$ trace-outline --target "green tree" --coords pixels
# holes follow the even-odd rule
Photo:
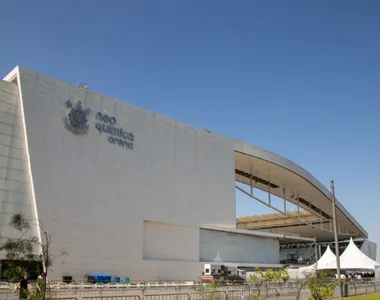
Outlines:
[[[21,280],[21,279],[25,274],[27,270],[22,266],[18,264],[13,262],[9,262],[4,270],[2,274],[4,278],[8,279],[10,281],[15,282]]]
[[[51,253],[52,236],[45,230],[42,222],[38,221],[28,220],[23,214],[19,213],[12,216],[9,226],[15,229],[21,235],[17,238],[12,238],[8,237],[3,245],[0,246],[0,251],[4,251],[6,254],[6,259],[14,261],[14,260],[25,261],[36,261],[42,263],[45,273],[43,285],[43,290],[39,298],[45,299],[46,293],[46,283],[48,271],[49,271],[53,264],[54,258]],[[39,227],[41,234],[41,239],[35,236],[30,235],[31,231],[34,226]],[[20,270],[18,269],[7,276],[19,276],[19,272],[25,274],[26,269]],[[65,257],[68,253],[63,249],[60,254]]]
[[[314,273],[310,278],[308,282],[307,287],[310,292],[310,300],[331,300],[334,296],[336,287],[341,283],[341,280],[335,280],[335,275],[332,271],[326,270],[321,270]]]
[[[267,269],[264,271],[258,268],[257,267],[255,273],[250,275],[250,280],[256,282],[256,291],[252,294],[252,298],[255,300],[261,300],[262,298],[262,293],[264,286],[267,294],[268,292],[268,288],[270,284],[270,283],[279,282],[285,282],[289,280],[289,274],[286,270],[282,269],[277,270]],[[279,292],[277,290],[275,295],[279,296]]]
[[[310,293],[309,300],[329,300],[333,298],[335,294],[335,290],[337,286],[341,283],[341,280],[336,280],[334,272],[330,270],[319,270],[312,273],[305,274],[305,279],[301,281],[298,287],[296,300],[300,300],[302,290],[306,288]]]

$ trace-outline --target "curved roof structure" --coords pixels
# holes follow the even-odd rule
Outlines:
[[[331,231],[332,208],[331,193],[315,178],[303,168],[289,160],[265,149],[235,140],[235,175],[236,181],[250,186],[251,182],[254,187],[285,199],[318,217],[321,228],[314,227],[312,228],[308,225],[299,225],[282,228],[277,231],[292,233],[296,233],[306,237],[311,236],[316,238],[321,241],[325,241],[333,239]],[[336,199],[338,228],[340,238],[347,238],[352,236],[368,238],[367,232],[344,207],[337,199]],[[239,228],[252,229],[247,225],[240,224]]]
[[[237,218],[237,225],[243,227],[247,224],[253,228],[268,229],[275,228],[279,228],[298,225],[300,222],[316,224],[320,223],[320,218],[309,212],[304,210],[299,211],[295,210],[287,211],[286,215],[282,213],[268,213],[259,215],[243,216]]]

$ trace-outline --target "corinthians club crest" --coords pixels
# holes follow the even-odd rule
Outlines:
[[[81,101],[76,102],[74,106],[70,100],[68,100],[67,102],[66,100],[66,105],[69,109],[68,114],[64,117],[64,121],[66,128],[76,134],[83,134],[87,133],[89,126],[87,117],[90,112],[90,109],[84,109],[82,105]]]

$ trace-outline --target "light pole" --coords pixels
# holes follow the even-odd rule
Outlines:
[[[335,247],[336,263],[338,280],[342,279],[341,278],[340,261],[340,253],[337,228],[336,211],[336,202],[335,195],[334,182],[335,181],[331,180],[330,187],[331,191],[332,203],[333,225],[335,243]],[[342,287],[340,283],[340,295],[342,298]]]
[[[317,273],[318,267],[318,257],[317,250],[318,252],[317,245],[317,241],[316,237],[314,237],[314,241],[315,253],[315,270]]]

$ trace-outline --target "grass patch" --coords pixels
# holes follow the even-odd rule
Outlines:
[[[353,300],[380,300],[380,293],[375,293],[377,294],[367,294],[363,295],[355,296],[344,298],[342,299]]]

